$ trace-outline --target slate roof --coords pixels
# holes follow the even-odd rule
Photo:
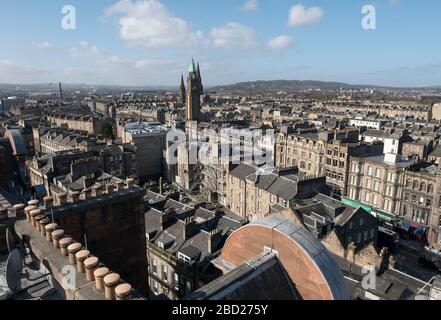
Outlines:
[[[184,300],[298,300],[294,285],[285,272],[277,257],[274,253],[265,253],[238,267],[187,296]]]

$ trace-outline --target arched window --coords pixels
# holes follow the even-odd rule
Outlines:
[[[426,190],[426,185],[423,181],[420,186],[420,190],[421,192],[425,192]]]
[[[411,188],[412,187],[412,183],[411,180],[407,179],[406,182],[406,187]]]
[[[427,193],[433,193],[434,189],[433,185],[431,184],[429,184],[427,188]]]
[[[419,182],[418,181],[414,181],[413,184],[413,188],[414,190],[418,190],[419,188]]]

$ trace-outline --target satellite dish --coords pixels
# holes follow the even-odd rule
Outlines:
[[[17,249],[13,249],[9,255],[7,260],[6,269],[6,280],[8,288],[13,292],[14,292],[20,289],[20,285],[22,272],[22,263],[21,252]]]
[[[12,234],[9,227],[8,229],[7,227],[6,232],[6,237],[7,247],[9,252],[12,252],[15,247],[15,242],[13,238]]]

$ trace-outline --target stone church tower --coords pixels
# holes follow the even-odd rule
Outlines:
[[[186,115],[185,119],[188,123],[190,121],[194,121],[201,122],[201,97],[203,93],[203,89],[200,71],[199,64],[196,66],[193,59],[189,69],[189,74],[187,80],[186,103]]]

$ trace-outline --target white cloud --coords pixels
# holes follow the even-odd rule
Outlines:
[[[105,13],[105,17],[116,15],[119,16],[118,23],[120,37],[131,45],[137,45],[149,48],[156,48],[177,47],[196,43],[202,41],[202,33],[199,31],[193,32],[188,22],[176,16],[172,13],[158,0],[141,0],[135,2],[131,0],[120,0],[114,5],[107,9]]]
[[[21,65],[11,60],[5,59],[0,59],[0,83],[34,83],[38,77],[47,77],[48,73],[48,70],[43,70],[27,65]]]
[[[65,76],[76,81],[84,82],[86,78],[88,82],[105,84],[112,80],[116,85],[120,80],[122,84],[128,84],[145,83],[149,81],[160,81],[162,74],[166,77],[175,75],[177,80],[179,72],[185,70],[185,66],[178,66],[174,61],[165,59],[152,59],[132,60],[109,54],[95,46],[84,41],[76,47],[71,49],[69,53],[69,57],[85,62],[87,67],[67,67],[64,71]],[[151,78],[152,74],[156,76]]]
[[[72,48],[69,53],[70,58],[78,58],[87,59],[97,57],[101,55],[100,51],[96,46],[92,45],[85,41],[82,41],[79,43],[79,47]]]
[[[301,4],[298,4],[291,7],[289,12],[289,16],[288,25],[293,27],[311,25],[317,24],[321,19],[324,15],[323,10],[319,7],[315,7],[305,8],[305,6]]]
[[[45,41],[43,42],[38,44],[37,47],[40,49],[47,49],[53,47],[53,46],[49,41]]]
[[[281,35],[276,37],[269,40],[267,44],[268,48],[274,51],[278,52],[288,48],[294,45],[296,40],[292,37],[287,35]]]
[[[247,48],[254,47],[257,43],[256,36],[256,32],[251,28],[234,22],[230,22],[225,25],[215,28],[214,27],[210,33],[214,47],[225,48]]]
[[[242,11],[249,12],[257,11],[259,9],[259,5],[258,0],[246,0],[242,7],[241,6]]]

